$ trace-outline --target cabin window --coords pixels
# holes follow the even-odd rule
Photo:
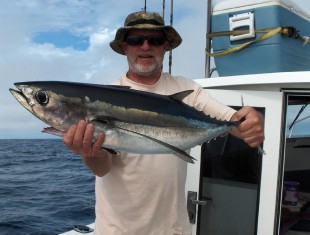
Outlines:
[[[205,206],[199,207],[198,235],[209,234],[214,234],[214,230],[218,234],[237,234],[241,235],[256,234],[258,212],[262,154],[256,149],[251,148],[243,141],[231,135],[218,138],[202,145],[201,160],[200,193],[199,198],[210,202]],[[258,107],[256,109],[264,115],[266,109]],[[237,109],[242,107],[233,107]]]
[[[301,91],[289,91],[284,93],[285,108],[284,125],[283,130],[285,131],[284,135],[283,155],[282,164],[283,172],[282,183],[279,188],[279,192],[281,192],[279,202],[281,210],[280,211],[280,234],[283,234],[293,232],[310,232],[310,96],[309,92]]]

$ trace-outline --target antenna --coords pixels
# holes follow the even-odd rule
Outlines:
[[[211,1],[213,0],[208,0],[207,18],[206,37],[206,52],[210,52],[211,50],[211,39],[207,37],[207,33],[208,35],[211,31],[211,15],[212,13],[211,8],[212,6]],[[210,56],[206,53],[205,64],[205,76],[206,78],[210,78],[211,77],[210,64],[210,60],[211,60]]]
[[[170,26],[173,27],[173,0],[171,0],[171,6],[170,21]],[[172,60],[172,50],[170,50],[169,53],[169,72],[171,75]]]
[[[144,9],[143,9],[146,13],[147,7],[147,0],[145,0]]]
[[[165,18],[165,0],[163,0],[163,4],[162,2],[163,7],[163,11],[162,16],[164,20]]]

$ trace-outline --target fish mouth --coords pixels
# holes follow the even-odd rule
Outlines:
[[[44,133],[51,134],[56,136],[63,137],[63,135],[66,133],[53,127],[46,127],[44,128],[43,128],[42,132]]]
[[[19,87],[21,86],[15,84],[15,86],[20,90],[16,90],[11,88],[9,90],[16,100],[24,107],[30,112],[33,113],[31,106],[30,106],[28,98],[27,98],[21,90],[23,90]]]

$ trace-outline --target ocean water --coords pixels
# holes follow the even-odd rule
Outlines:
[[[37,140],[33,139],[25,140],[0,140],[0,235],[51,235],[58,234],[72,229],[75,224],[88,224],[94,221],[95,216],[94,207],[95,200],[94,195],[94,176],[83,164],[81,158],[68,150],[64,145],[61,139],[51,139]]]

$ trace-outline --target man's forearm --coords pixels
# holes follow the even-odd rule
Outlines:
[[[105,156],[91,157],[82,157],[84,164],[96,175],[100,177],[101,177],[105,175],[111,170],[112,166],[112,155],[108,153],[106,153]]]

